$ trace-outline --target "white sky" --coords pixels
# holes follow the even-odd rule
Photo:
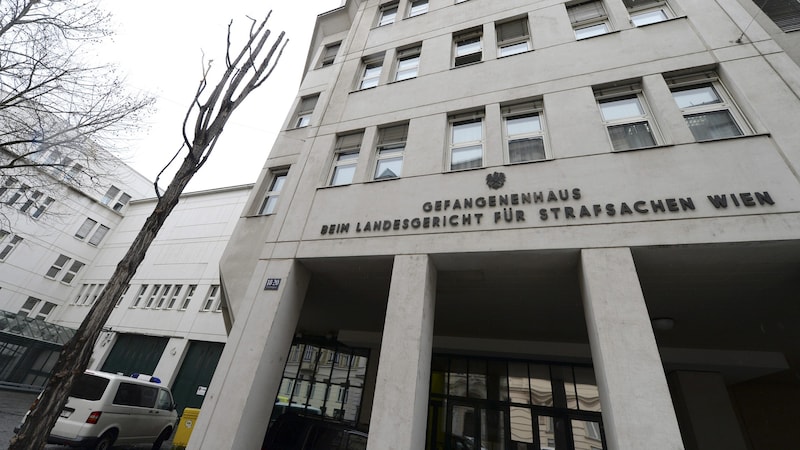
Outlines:
[[[101,6],[112,13],[115,35],[102,48],[100,58],[117,65],[131,92],[142,91],[156,97],[155,109],[123,146],[127,149],[120,157],[152,181],[182,143],[181,131],[183,118],[195,92],[201,73],[201,58],[214,59],[217,67],[223,67],[228,21],[234,19],[234,29],[246,33],[250,25],[248,16],[259,19],[265,17],[269,9],[273,10],[268,26],[276,37],[283,30],[290,40],[276,69],[264,85],[248,97],[244,104],[233,114],[209,160],[188,185],[187,192],[255,182],[296,95],[317,15],[340,6],[342,0],[259,0],[140,0],[134,1],[102,0]],[[161,177],[159,184],[164,189],[173,176],[172,172]]]

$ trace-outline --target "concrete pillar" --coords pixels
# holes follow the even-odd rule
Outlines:
[[[310,278],[308,272],[296,261],[288,259],[260,262],[263,278],[257,278],[248,290],[248,297],[237,316],[202,407],[196,427],[193,431],[187,448],[191,450],[202,449],[206,450],[253,449],[261,447],[298,320]],[[267,278],[281,279],[278,290],[264,290]]]
[[[626,248],[581,250],[580,276],[584,310],[594,366],[601,398],[603,420],[609,448],[617,450],[672,450],[684,448],[650,320],[630,250]]]
[[[387,307],[372,410],[367,450],[417,450],[425,447],[425,438],[433,329],[436,280],[435,269],[427,255],[404,255],[395,257]]]
[[[707,372],[676,371],[669,375],[670,385],[687,450],[711,450],[723,448],[727,450],[746,450],[747,448],[723,378],[719,373]]]

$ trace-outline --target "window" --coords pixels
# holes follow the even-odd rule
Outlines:
[[[409,14],[408,12],[408,17],[413,17],[424,14],[428,12],[429,5],[428,4],[428,0],[412,0],[410,3]]]
[[[356,169],[358,157],[363,136],[362,132],[338,136],[335,149],[334,162],[329,185],[336,186],[348,184],[352,183]]]
[[[417,77],[418,75],[419,66],[421,51],[421,45],[416,45],[416,46],[397,51],[397,66],[396,70],[395,81],[400,81]]]
[[[113,210],[118,212],[121,211],[123,207],[127,205],[131,198],[130,194],[124,193],[123,193],[119,198],[117,202],[113,205]]]
[[[115,307],[118,307],[121,303],[128,291],[130,287],[130,285],[126,285],[123,291],[119,297],[116,303]]]
[[[105,284],[98,284],[91,297],[91,300],[89,304],[92,305],[95,303],[102,292],[105,286]]]
[[[50,197],[47,197],[43,203],[37,207],[31,215],[33,218],[37,218],[41,216],[45,211],[54,201],[54,199]]]
[[[7,205],[11,206],[15,204],[25,193],[30,187],[30,186],[23,184],[17,189],[17,191],[13,194],[12,194],[6,202]]]
[[[157,303],[156,306],[157,309],[161,309],[166,302],[167,297],[171,288],[173,286],[169,284],[165,284],[162,289],[161,294]]]
[[[650,147],[656,145],[656,140],[642,94],[638,85],[635,85],[621,89],[615,89],[609,92],[598,90],[594,93],[597,95],[602,118],[607,128],[614,150],[626,150]]]
[[[9,188],[16,184],[17,180],[15,177],[9,177],[6,177],[2,186],[0,186],[0,198],[1,198],[5,195]]]
[[[131,307],[134,308],[138,307],[140,304],[148,287],[147,283],[140,286],[140,288],[137,297]]]
[[[341,42],[336,42],[325,46],[322,55],[320,62],[319,67],[326,67],[331,65],[334,63],[336,55],[337,55],[341,45]]]
[[[636,26],[641,26],[664,21],[671,17],[672,13],[665,0],[623,0],[629,12],[631,23]]]
[[[197,285],[189,285],[187,289],[186,296],[185,296],[180,309],[182,310],[186,310],[192,299],[197,287]]]
[[[161,285],[159,284],[155,284],[152,289],[150,293],[150,295],[145,305],[145,308],[151,308],[155,302],[156,298],[161,287]]]
[[[41,191],[35,189],[34,191],[23,204],[20,208],[20,212],[27,212],[30,208],[39,198],[43,195]]]
[[[109,205],[111,201],[116,198],[120,191],[119,188],[116,187],[112,185],[101,199],[101,203],[105,205]]]
[[[287,171],[280,171],[274,173],[269,189],[259,209],[258,214],[261,215],[273,214],[280,193],[287,177]]]
[[[103,239],[108,232],[110,227],[101,224],[93,234],[88,242],[90,245],[97,246]]]
[[[755,2],[763,11],[782,31],[787,32],[800,30],[800,4],[795,0],[778,0],[760,1]]]
[[[483,150],[482,142],[483,132],[483,114],[474,114],[451,117],[450,122],[451,135],[450,136],[450,170],[458,170],[479,167],[483,164],[482,160]]]
[[[378,26],[383,26],[391,24],[395,21],[398,9],[398,2],[392,2],[380,6],[379,13]]]
[[[41,307],[40,311],[36,314],[35,319],[39,319],[44,320],[48,317],[50,313],[54,310],[57,305],[55,303],[49,302],[45,302],[45,304]]]
[[[211,285],[208,292],[205,302],[203,306],[202,311],[210,311],[214,305],[217,298],[219,289],[219,285]]]
[[[62,254],[58,256],[56,260],[46,273],[45,277],[52,279],[54,279],[63,268],[71,259],[67,256]]]
[[[531,48],[529,39],[528,22],[527,17],[496,24],[496,30],[498,49],[498,56],[508,56],[528,51]]]
[[[0,252],[0,261],[5,261],[8,256],[16,247],[19,243],[23,241],[23,238],[15,234],[11,239]]]
[[[574,3],[567,6],[567,11],[577,39],[583,39],[604,34],[609,31],[609,25],[606,13],[601,0],[594,0],[592,1]]]
[[[461,32],[453,35],[454,51],[454,61],[453,66],[456,67],[482,61],[482,28],[473,29]]]
[[[28,298],[19,311],[18,314],[25,316],[28,316],[31,312],[41,300],[37,298],[28,296]]]
[[[93,289],[94,285],[94,284],[91,285],[84,283],[78,293],[73,303],[77,305],[78,304],[79,304],[81,299],[88,290]]]
[[[316,94],[311,96],[302,97],[298,105],[294,125],[295,128],[300,128],[309,126],[313,112],[320,94]]]
[[[80,270],[85,264],[79,261],[74,261],[64,276],[61,281],[64,283],[69,284],[73,281],[74,278]]]
[[[75,232],[75,237],[82,240],[86,238],[91,230],[92,230],[97,223],[96,221],[90,218],[86,218],[84,222],[76,233]]]
[[[379,131],[379,136],[377,148],[377,157],[376,168],[374,176],[374,180],[397,178],[402,175],[402,168],[405,145],[407,138],[408,124],[399,125],[382,128]]]
[[[544,142],[542,108],[540,102],[530,102],[502,107],[507,155],[509,163],[515,163],[547,159]]]
[[[705,74],[697,76],[668,80],[673,97],[683,114],[687,124],[696,140],[701,141],[740,136],[744,134],[741,125],[745,123],[744,119],[732,103],[729,96],[722,85],[714,74]]]
[[[361,79],[359,83],[359,89],[365,89],[375,87],[379,84],[383,61],[382,56],[378,57],[373,56],[365,59],[363,62],[364,68]]]
[[[65,175],[65,179],[69,180],[67,181],[75,182],[82,171],[84,167],[80,164],[76,162],[69,170]]]
[[[173,309],[178,299],[179,294],[183,286],[184,285],[176,284],[173,289],[173,291],[170,299],[167,305],[166,309]]]

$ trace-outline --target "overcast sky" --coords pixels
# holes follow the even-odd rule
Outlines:
[[[105,58],[117,65],[131,90],[147,92],[157,98],[155,110],[123,146],[127,148],[121,157],[141,173],[152,181],[181,144],[181,124],[200,77],[202,56],[215,60],[219,68],[224,60],[227,25],[230,19],[234,19],[234,27],[246,33],[250,23],[246,16],[261,18],[273,9],[268,25],[274,36],[285,30],[290,41],[275,71],[264,85],[249,97],[228,123],[210,159],[189,184],[187,192],[255,182],[297,92],[316,16],[340,6],[342,0],[223,0],[139,0],[135,1],[103,0],[101,5],[113,14],[115,37],[102,47],[100,58]],[[166,187],[172,174],[161,178],[160,185]]]

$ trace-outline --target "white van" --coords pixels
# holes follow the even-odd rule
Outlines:
[[[137,378],[96,371],[86,371],[74,384],[67,402],[48,438],[48,443],[87,447],[99,450],[106,450],[117,444],[153,444],[153,449],[160,449],[163,442],[169,439],[177,422],[177,412],[169,388],[158,384],[158,380],[153,377],[141,375]]]

